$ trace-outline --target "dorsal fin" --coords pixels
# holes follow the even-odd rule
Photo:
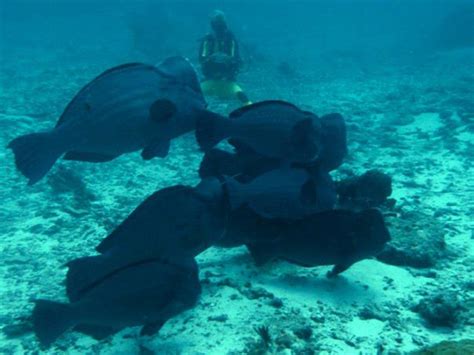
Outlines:
[[[231,118],[236,118],[241,116],[247,112],[259,107],[261,107],[269,105],[280,105],[285,107],[289,107],[296,110],[301,111],[298,107],[291,103],[281,100],[267,100],[265,101],[257,102],[252,104],[241,107],[235,110],[229,114],[230,119]]]
[[[154,66],[153,65],[136,62],[131,62],[133,63],[127,63],[108,69],[102,73],[93,80],[94,81],[107,75],[113,73],[124,70],[125,69],[136,68],[140,67],[149,69],[154,70]]]
[[[101,79],[111,74],[114,74],[121,71],[140,67],[151,70],[156,71],[156,68],[152,65],[141,63],[136,62],[132,63],[128,63],[124,64],[108,69],[96,77],[82,88],[74,97],[68,104],[57,122],[55,128],[66,122],[66,114],[73,103],[75,103],[76,99],[93,85],[96,81]]]
[[[201,87],[198,80],[197,76],[196,71],[191,63],[187,58],[180,56],[173,56],[165,59],[160,63],[156,67],[161,74],[170,79],[176,80],[182,84],[187,86],[197,93],[202,95]]]

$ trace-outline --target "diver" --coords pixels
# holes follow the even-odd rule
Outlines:
[[[251,104],[247,96],[235,81],[242,64],[242,61],[240,57],[238,43],[233,34],[228,28],[224,13],[222,11],[216,10],[211,16],[210,24],[212,32],[204,37],[201,42],[199,52],[199,59],[204,77],[202,84],[202,90],[205,95],[215,96],[224,99],[231,99],[236,98],[245,105]]]

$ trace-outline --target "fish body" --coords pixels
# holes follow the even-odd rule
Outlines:
[[[277,169],[286,164],[279,158],[265,156],[257,152],[247,144],[241,140],[233,138],[228,141],[233,148],[233,152],[226,151],[218,148],[213,148],[205,153],[199,169],[199,174],[201,178],[210,177],[220,177],[226,175],[231,176],[241,183],[246,183],[271,170]],[[305,169],[311,174],[319,175],[323,172],[328,172],[337,169],[342,163],[347,153],[346,130],[344,118],[339,114],[335,113],[322,116],[320,119],[321,125],[321,145],[320,152],[317,159],[311,162],[301,163],[297,162],[290,164],[291,167]]]
[[[198,276],[198,268],[194,259],[190,258],[173,263],[156,259],[144,260],[118,268],[93,284],[81,290],[81,298],[73,303],[62,303],[45,300],[36,300],[33,312],[33,322],[35,333],[43,346],[49,346],[64,332],[77,326],[92,327],[96,329],[112,330],[117,331],[130,326],[143,326],[142,334],[151,334],[157,331],[170,318],[192,307],[198,299],[201,292]]]
[[[336,210],[321,212],[291,223],[286,223],[279,221],[272,225],[272,221],[264,221],[260,227],[260,233],[253,235],[255,241],[250,241],[247,245],[257,264],[263,264],[274,259],[282,259],[295,264],[307,267],[312,267],[322,265],[335,265],[330,275],[334,276],[345,270],[358,261],[375,256],[382,250],[386,242],[390,241],[390,234],[384,222],[382,214],[377,209],[370,209],[359,212],[355,212],[347,210]],[[279,231],[271,237],[269,233],[275,233],[275,230]]]
[[[269,158],[254,152],[242,153],[238,152],[234,153],[217,148],[214,148],[205,154],[199,168],[199,174],[201,178],[231,176],[241,183],[247,183],[251,181],[262,174],[274,169],[278,169],[282,165],[281,160],[274,158]]]
[[[212,197],[212,201],[208,201],[191,187],[179,185],[156,191],[142,203],[108,236],[95,248],[101,255],[78,258],[68,263],[68,271],[66,279],[67,294],[71,301],[76,301],[80,290],[94,283],[117,268],[145,259],[164,258],[175,260],[196,256],[216,242],[225,232],[226,210],[221,207],[221,197]]]
[[[338,113],[331,113],[320,117],[319,120],[321,125],[320,144],[320,151],[317,159],[309,162],[297,162],[292,164],[293,167],[304,168],[310,170],[314,168],[328,172],[337,169],[342,163],[347,153],[347,137],[345,121],[342,115]],[[248,145],[242,141],[235,139],[229,139],[229,143],[233,146],[239,162],[245,166],[251,167],[252,162],[259,160],[260,165],[264,161],[264,165],[277,164],[280,160],[273,158],[265,157],[261,156]],[[211,157],[215,159],[218,157]]]
[[[236,209],[246,204],[257,213],[264,217],[271,218],[298,219],[310,214],[332,209],[336,201],[335,188],[330,176],[326,173],[320,172],[318,177],[314,178],[305,169],[285,168],[281,168],[267,172],[248,183],[244,184],[240,183],[231,177],[225,177],[225,183],[231,208]]]
[[[65,109],[55,128],[49,131],[21,136],[10,142],[9,147],[13,150],[17,167],[29,180],[30,185],[36,183],[48,172],[58,158],[65,154],[63,159],[95,162],[109,161],[125,153],[141,150],[143,159],[150,159],[156,156],[163,157],[168,154],[170,140],[194,129],[198,117],[206,114],[206,104],[199,85],[196,73],[190,63],[184,57],[169,57],[157,66],[139,63],[126,64],[107,70],[81,89]]]
[[[278,158],[286,161],[305,162],[313,161],[318,157],[320,146],[321,125],[318,119],[314,114],[304,111],[289,103],[282,101],[264,101],[243,107],[231,113],[229,119],[218,117],[204,116],[197,122],[196,135],[199,144],[204,151],[208,151],[223,139],[232,138],[242,141],[258,153],[268,157]]]
[[[95,248],[99,253],[114,252],[119,249],[143,251],[151,252],[155,257],[158,252],[169,254],[184,254],[188,256],[196,256],[210,245],[209,240],[218,238],[224,228],[224,212],[220,207],[220,201],[217,197],[211,202],[205,201],[192,187],[177,185],[160,190],[151,195],[143,202],[106,238]]]
[[[250,245],[258,247],[259,244],[269,243],[279,239],[280,234],[285,230],[289,222],[282,219],[273,218],[271,219],[263,217],[252,209],[247,205],[243,205],[229,213],[226,231],[225,235],[218,240],[216,240],[214,245],[218,247],[229,248],[244,246],[245,245],[250,246]]]

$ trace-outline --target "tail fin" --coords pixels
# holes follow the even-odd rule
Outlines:
[[[199,117],[196,124],[196,138],[202,150],[207,152],[216,145],[222,140],[230,136],[230,129],[232,121],[215,113],[208,111],[204,111]]]
[[[75,325],[72,317],[70,305],[62,303],[45,300],[35,300],[36,304],[33,313],[33,322],[34,330],[41,344],[46,347],[50,346],[57,338],[67,330]]]
[[[231,210],[235,210],[241,206],[245,203],[245,198],[243,195],[242,191],[241,184],[234,179],[234,178],[226,176],[225,179],[224,187],[228,198],[231,209]]]
[[[13,140],[9,143],[8,148],[12,149],[15,156],[15,162],[18,169],[23,175],[29,179],[29,185],[32,185],[41,179],[49,171],[56,161],[63,153],[54,143],[51,133],[48,132],[44,133],[37,133],[21,136]]]

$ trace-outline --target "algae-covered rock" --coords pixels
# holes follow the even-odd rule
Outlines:
[[[474,340],[468,339],[457,341],[446,341],[409,353],[412,355],[470,355],[474,354]]]
[[[443,229],[443,225],[435,218],[422,212],[412,211],[414,212],[403,213],[399,218],[387,218],[386,222],[391,234],[391,240],[384,249],[377,257],[377,259],[388,264],[399,266],[408,266],[418,268],[427,268],[435,266],[438,261],[447,258],[447,253]]]
[[[426,321],[429,326],[436,327],[454,327],[460,320],[462,312],[464,308],[461,303],[455,292],[451,291],[441,291],[441,292],[432,296],[424,298],[412,309],[421,315],[421,317]]]

